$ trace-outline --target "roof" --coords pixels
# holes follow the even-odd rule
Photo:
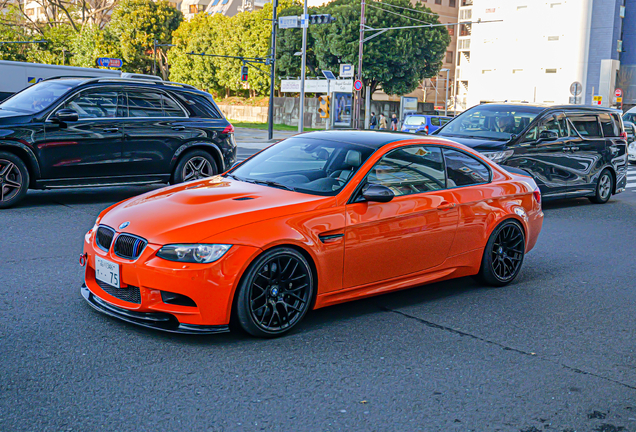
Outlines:
[[[482,107],[504,107],[509,108],[514,107],[525,108],[527,111],[529,107],[531,111],[539,113],[544,111],[556,109],[557,110],[570,110],[574,109],[578,110],[591,111],[616,112],[615,109],[597,106],[583,105],[549,105],[537,103],[484,103],[471,108]]]
[[[376,149],[397,141],[410,140],[421,138],[408,133],[380,131],[336,130],[330,130],[328,131],[320,131],[308,132],[293,136],[292,138],[298,137],[334,141],[360,145]]]

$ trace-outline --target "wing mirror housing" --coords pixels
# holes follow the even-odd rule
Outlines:
[[[74,122],[78,121],[79,117],[78,113],[71,109],[60,109],[55,115],[51,117],[51,120],[57,123],[61,123]]]
[[[392,190],[385,186],[376,184],[368,184],[363,187],[361,195],[363,199],[369,202],[378,202],[385,203],[391,201],[395,196]]]
[[[558,139],[558,135],[556,132],[549,130],[545,130],[539,133],[539,141],[553,141]]]

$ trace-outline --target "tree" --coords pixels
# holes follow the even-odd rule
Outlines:
[[[406,94],[416,89],[423,79],[438,75],[450,41],[450,37],[445,26],[438,27],[397,30],[391,30],[364,43],[363,60],[363,81],[373,92],[380,87],[388,94]],[[360,16],[360,2],[356,0],[336,0],[318,9],[320,13],[328,13],[337,18],[334,24],[310,26],[313,39],[316,58],[321,69],[337,70],[340,63],[358,64]],[[366,20],[368,26],[378,28],[432,24],[439,24],[438,16],[419,3],[413,4],[408,0],[392,0],[367,3]],[[373,33],[367,32],[364,36],[369,36]],[[389,5],[394,5],[400,8],[393,8]],[[401,8],[413,9],[418,12]],[[407,16],[399,16],[394,13]]]
[[[172,40],[172,34],[179,26],[183,19],[183,14],[172,6],[167,1],[137,0],[122,0],[114,9],[111,20],[106,29],[109,34],[106,39],[112,38],[118,42],[112,47],[115,55],[122,58],[124,62],[123,71],[148,73],[152,72],[153,56],[153,39],[157,40],[159,44],[170,44]],[[159,48],[157,52],[158,65],[164,78],[168,77],[166,50]]]

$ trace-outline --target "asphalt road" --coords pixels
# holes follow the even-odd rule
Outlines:
[[[150,187],[31,192],[20,207],[0,212],[0,431],[155,431],[159,430],[226,431],[256,430],[311,431],[579,431],[636,431],[636,275],[634,253],[636,242],[636,187],[617,196],[605,205],[594,205],[583,199],[545,204],[545,225],[536,248],[528,255],[518,280],[504,289],[487,289],[468,278],[421,287],[311,312],[296,332],[277,340],[258,340],[239,334],[187,338],[138,328],[94,312],[81,297],[82,269],[77,263],[83,236],[101,209],[119,200],[147,191]]]

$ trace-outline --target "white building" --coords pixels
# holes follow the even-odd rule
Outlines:
[[[624,14],[623,0],[462,0],[460,7],[460,21],[483,21],[479,24],[462,25],[458,36],[457,91],[457,106],[461,110],[486,101],[522,101],[552,104],[567,104],[571,102],[570,86],[574,81],[583,84],[579,103],[592,103],[592,94],[604,96],[602,105],[609,106],[613,101],[616,72],[619,68],[620,33]]]

